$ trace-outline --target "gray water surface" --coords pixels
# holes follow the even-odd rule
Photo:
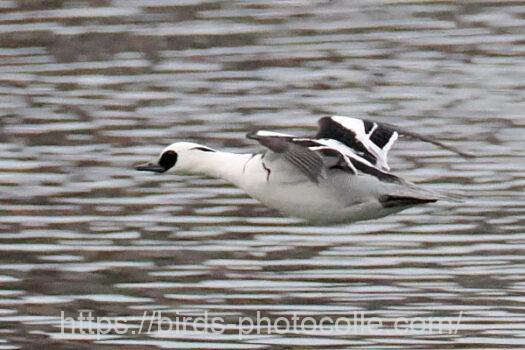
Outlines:
[[[297,1],[280,2],[127,0],[73,1],[4,1],[0,4],[0,349],[360,349],[522,349],[525,344],[525,205],[523,199],[525,184],[525,2]],[[328,227],[310,226],[267,209],[236,189],[214,179],[145,174],[132,170],[135,164],[152,159],[165,145],[181,139],[235,152],[252,152],[261,148],[244,138],[245,132],[259,128],[302,134],[314,133],[317,118],[333,113],[384,121],[436,137],[478,156],[468,161],[446,151],[415,142],[399,142],[389,162],[397,174],[432,189],[463,192],[467,197],[463,203],[437,203],[375,221]],[[295,314],[317,320],[357,314],[384,319],[387,325],[371,332],[338,332],[334,329],[239,335],[238,317],[255,317],[258,311],[273,320]],[[230,325],[223,333],[151,331],[140,332],[142,316],[156,311],[167,317],[209,315],[223,318]],[[79,310],[89,310],[95,317],[122,318],[130,328],[126,334],[82,334],[61,329],[61,314],[77,318]],[[443,334],[393,331],[395,318],[460,317],[456,332]]]

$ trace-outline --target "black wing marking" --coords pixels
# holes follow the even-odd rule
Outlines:
[[[401,183],[403,181],[395,175],[381,170],[373,166],[366,164],[364,161],[354,158],[350,161],[354,167],[362,173],[365,174],[376,177],[378,179],[383,182],[397,183]]]
[[[329,169],[344,171],[350,175],[356,175],[363,174],[372,176],[383,182],[401,182],[401,179],[392,174],[377,168],[371,163],[359,155],[352,152],[344,152],[344,145],[337,147],[334,143],[339,141],[318,139],[298,138],[289,135],[276,133],[267,131],[258,131],[253,133],[248,134],[247,138],[256,140],[262,145],[274,152],[280,154],[283,158],[296,167],[308,177],[313,182],[318,183],[319,177],[325,177],[326,171]]]
[[[366,135],[366,131],[371,132],[371,124],[362,120],[358,127],[358,125],[352,127],[343,125],[339,122],[333,119],[335,117],[324,117],[318,120],[319,129],[315,138],[322,139],[331,139],[339,141],[349,147],[369,162],[376,164],[377,156],[373,154],[365,144],[362,136]],[[362,130],[357,130],[360,125]]]
[[[322,151],[318,146],[315,150],[319,149],[320,152],[331,153],[333,158],[337,153],[341,162],[331,168],[338,168],[356,175],[360,173],[372,176],[383,182],[393,182],[400,183],[403,181],[397,176],[379,168],[367,160],[350,149],[339,141],[331,139],[318,139],[314,141],[327,147]]]
[[[318,183],[319,177],[324,177],[324,167],[323,160],[319,154],[309,149],[307,145],[300,144],[306,141],[308,145],[312,144],[310,140],[302,140],[294,141],[294,137],[276,133],[266,132],[255,132],[247,135],[247,138],[256,140],[262,145],[274,152],[282,155],[283,158],[296,167],[312,181]]]
[[[387,160],[388,152],[400,135],[430,143],[458,154],[464,157],[471,157],[473,156],[461,151],[454,147],[446,145],[439,141],[429,136],[422,135],[396,127],[390,124],[374,122],[369,120],[362,120],[356,118],[337,116],[319,118],[319,128],[316,138],[323,139],[332,139],[341,142],[350,148],[357,154],[380,169],[389,171]]]

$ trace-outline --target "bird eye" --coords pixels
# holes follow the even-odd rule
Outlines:
[[[175,165],[178,157],[177,153],[173,151],[167,151],[162,154],[162,155],[158,163],[163,169],[164,167],[164,171],[166,171],[171,168]]]

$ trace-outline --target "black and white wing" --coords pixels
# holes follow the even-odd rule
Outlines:
[[[330,171],[336,170],[345,172],[349,175],[367,174],[375,177],[382,181],[389,182],[398,182],[399,178],[396,176],[380,169],[362,157],[349,150],[349,148],[340,142],[332,139],[317,139],[297,137],[285,134],[268,131],[261,130],[248,134],[247,138],[256,140],[271,151],[279,155],[285,160],[295,167],[309,178],[313,182],[318,183],[320,179],[325,179]]]
[[[300,138],[285,134],[261,130],[248,134],[247,138],[256,140],[271,151],[279,155],[285,160],[294,166],[312,181],[318,183],[320,178],[326,178],[328,169],[336,168],[354,174],[358,173],[356,169],[352,164],[349,158],[336,149],[327,145],[308,138]]]
[[[399,136],[404,136],[434,144],[466,157],[472,156],[444,144],[430,137],[403,130],[389,124],[381,123],[349,117],[332,116],[319,119],[319,129],[317,135],[311,138],[295,137],[291,135],[261,130],[248,134],[247,138],[255,140],[290,163],[307,176],[311,181],[318,183],[320,178],[325,178],[330,170],[336,169],[352,175],[366,174],[372,176],[384,182],[403,182],[400,178],[390,173],[387,158],[388,153]]]
[[[431,137],[422,135],[399,128],[393,125],[349,117],[339,116],[322,117],[318,122],[319,124],[319,129],[315,139],[334,140],[341,143],[350,148],[352,152],[358,155],[372,164],[381,170],[386,171],[390,170],[387,157],[389,151],[399,136],[403,136],[434,144],[465,157],[473,157],[453,147],[446,145]]]

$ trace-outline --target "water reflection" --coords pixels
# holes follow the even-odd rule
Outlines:
[[[5,1],[0,3],[0,198],[0,320],[3,324],[0,348],[68,347],[176,348],[259,349],[313,348],[498,349],[523,345],[524,261],[524,165],[522,81],[525,76],[523,33],[525,8],[524,4],[362,1],[254,2],[112,0],[83,3],[64,1]],[[174,139],[186,139],[241,153],[258,149],[244,138],[246,131],[259,127],[281,129],[295,134],[311,132],[317,118],[328,113],[374,118],[437,136],[479,155],[475,162],[467,162],[444,151],[411,142],[399,144],[391,163],[401,176],[437,189],[462,188],[469,197],[463,204],[445,203],[410,210],[378,221],[331,227],[309,226],[271,211],[220,181],[195,177],[151,176],[133,171],[133,165],[150,158]],[[349,316],[358,311],[387,320],[388,326],[367,334],[310,331],[305,334],[247,334],[240,340],[236,318],[254,316],[258,310],[273,320],[295,314],[313,318]],[[208,314],[224,318],[229,325],[223,334],[156,331],[138,335],[143,314],[158,310],[168,317]],[[60,311],[73,318],[82,308],[113,320],[122,317],[130,328],[126,334],[93,335],[61,331]],[[396,317],[455,317],[463,312],[457,334],[427,335],[393,332],[391,326]]]

